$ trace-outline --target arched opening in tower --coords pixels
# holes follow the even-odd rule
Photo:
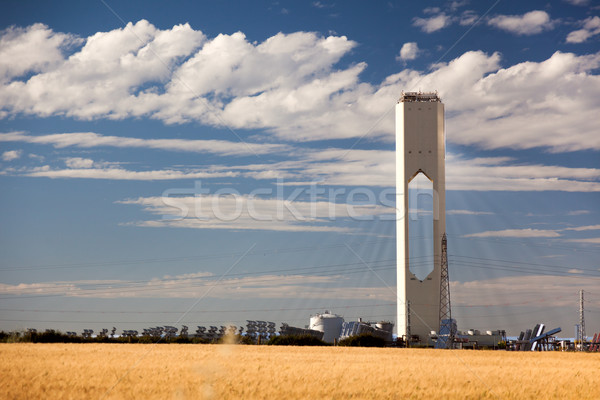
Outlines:
[[[434,203],[433,182],[422,172],[420,172],[410,180],[408,186],[408,206],[409,210],[408,217],[408,222],[409,252],[408,256],[409,270],[418,280],[424,281],[434,268],[434,251],[433,230],[434,212],[433,207]]]

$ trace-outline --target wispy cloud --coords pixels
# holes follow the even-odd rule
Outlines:
[[[123,148],[138,148],[164,150],[182,152],[207,153],[238,156],[258,154],[277,153],[291,150],[289,146],[281,144],[257,143],[252,143],[235,141],[217,140],[166,139],[149,139],[113,136],[108,136],[92,132],[61,133],[42,135],[30,135],[23,132],[0,133],[0,142],[20,142],[51,145],[57,148],[65,148],[69,147],[84,148],[110,147]]]
[[[161,218],[135,222],[126,224],[144,227],[159,227],[209,229],[285,231],[297,232],[302,231],[312,232],[361,233],[354,228],[338,226],[334,221],[354,218],[359,220],[372,219],[376,216],[387,215],[395,216],[395,209],[376,204],[360,205],[338,202],[323,200],[308,201],[285,198],[258,196],[254,194],[244,195],[228,191],[228,194],[200,194],[184,196],[146,197],[123,200],[116,203],[141,206],[144,211]]]
[[[483,211],[465,210],[447,210],[445,215],[492,215],[495,213],[491,212]]]
[[[573,216],[586,215],[592,213],[588,210],[572,210],[574,211],[570,211],[566,214],[569,216]]]
[[[574,306],[577,300],[577,294],[580,289],[596,292],[600,276],[594,279],[584,276],[575,271],[572,276],[558,278],[553,275],[522,275],[464,282],[451,282],[452,299],[453,305],[469,306],[475,304],[484,304],[496,305],[506,308],[505,304],[500,305],[495,301],[489,299],[510,299],[510,304],[520,307],[533,306],[553,307]]]
[[[413,20],[413,25],[420,28],[423,32],[430,33],[435,32],[442,29],[447,26],[451,23],[451,17],[443,13],[438,14],[430,17],[423,18],[419,17],[415,17]]]
[[[600,34],[600,17],[596,16],[588,18],[581,22],[582,29],[576,30],[569,33],[566,39],[566,43],[581,43],[586,41],[590,38],[599,34]]]
[[[25,170],[21,170],[21,175],[33,177],[82,179],[128,180],[138,180],[142,181],[165,180],[194,179],[222,178],[225,177],[234,177],[239,174],[229,171],[195,170],[189,169],[185,170],[169,169],[160,170],[138,171],[115,167],[106,167],[96,168],[94,163],[88,163],[83,159],[77,163],[80,165],[71,164],[75,168],[58,169],[52,168],[48,165]]]
[[[338,299],[362,299],[391,301],[395,298],[393,293],[388,289],[380,287],[356,287],[345,285],[343,276],[296,275],[276,275],[268,274],[241,278],[227,277],[215,283],[214,275],[205,272],[153,279],[148,281],[106,280],[62,281],[52,281],[28,284],[24,283],[13,285],[0,283],[0,295],[53,295],[69,297],[108,298],[197,298],[206,294],[209,289],[208,298],[244,299],[255,298],[259,299],[296,298],[305,299],[309,298]]]
[[[489,237],[502,237],[525,238],[540,237],[551,238],[560,237],[561,235],[555,230],[543,230],[528,228],[524,229],[510,229],[494,231],[487,231],[476,233],[464,235],[463,237],[472,237],[476,238]]]
[[[121,168],[119,164],[93,161],[87,157],[75,157],[67,163],[67,168],[58,168],[48,165],[32,168],[6,169],[3,174],[56,178],[87,178],[92,179],[143,180],[191,179],[232,177],[241,176],[252,179],[273,181],[277,178],[285,179],[287,185],[304,185],[315,182],[325,186],[346,186],[391,187],[395,186],[394,175],[389,172],[395,170],[395,151],[382,150],[312,149],[288,146],[288,159],[284,161],[257,164],[217,165],[204,168],[175,168],[152,171],[138,171]],[[517,163],[514,159],[504,157],[470,158],[459,155],[447,153],[446,186],[447,190],[494,191],[545,191],[592,192],[600,191],[600,170],[592,168],[574,168],[559,166]],[[70,143],[79,139],[67,136]],[[173,150],[168,146],[163,146],[163,150]],[[7,136],[0,135],[0,141]],[[164,139],[154,139],[159,142]]]
[[[566,241],[575,243],[590,244],[600,244],[600,237],[596,237],[594,238],[587,238],[571,239],[567,239]]]
[[[582,226],[576,227],[566,228],[563,230],[581,231],[596,230],[600,230],[600,225],[588,225],[586,226]]]

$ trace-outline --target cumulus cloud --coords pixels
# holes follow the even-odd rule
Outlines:
[[[81,119],[104,118],[116,119],[141,116],[159,119],[167,123],[194,121],[214,126],[236,129],[261,129],[281,139],[295,141],[361,137],[368,133],[369,139],[393,140],[393,107],[401,91],[426,87],[438,90],[446,104],[449,141],[486,148],[523,148],[545,147],[555,151],[571,151],[600,148],[600,136],[595,135],[595,114],[600,105],[600,78],[594,74],[600,64],[600,53],[584,55],[557,52],[545,61],[520,63],[502,68],[500,54],[470,51],[425,73],[410,69],[388,76],[379,84],[362,82],[359,75],[367,66],[361,62],[340,67],[336,63],[357,44],[342,36],[321,37],[313,33],[278,34],[260,43],[250,43],[241,32],[209,39],[185,24],[161,31],[144,20],[125,28],[96,34],[87,38],[83,47],[49,70],[35,74],[26,82],[11,80],[0,87],[0,115],[9,116],[21,113],[40,116],[66,115]],[[217,143],[205,143],[210,147],[217,147]]]
[[[566,39],[566,43],[581,43],[587,41],[591,37],[600,34],[600,17],[595,16],[585,19],[582,23],[582,29],[576,30],[569,33]]]
[[[430,17],[425,18],[415,17],[413,20],[413,25],[420,28],[423,32],[430,33],[435,32],[442,29],[447,26],[451,23],[451,17],[444,13],[440,13]]]
[[[9,150],[11,151],[6,151],[2,153],[1,157],[3,161],[10,161],[15,160],[21,157],[22,151],[20,150]]]
[[[531,35],[540,33],[546,30],[553,29],[554,23],[547,12],[539,10],[535,10],[521,15],[499,15],[489,19],[488,24],[497,28],[519,35]]]
[[[397,55],[397,60],[412,60],[416,59],[420,52],[420,50],[416,42],[406,42],[402,47],[398,56]]]
[[[26,28],[10,27],[0,32],[0,82],[19,77],[28,72],[41,72],[52,68],[64,61],[64,53],[70,46],[79,44],[82,40],[73,35],[54,32],[44,24],[37,23]]]
[[[511,229],[495,231],[488,231],[464,235],[463,237],[472,237],[476,238],[487,237],[506,237],[521,238],[542,237],[549,238],[559,237],[560,235],[557,231],[553,230],[543,230],[527,228],[525,229]]]

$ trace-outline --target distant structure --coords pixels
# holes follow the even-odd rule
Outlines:
[[[332,314],[327,309],[324,313],[311,316],[309,325],[308,329],[323,332],[323,336],[322,340],[328,343],[333,343],[335,339],[339,338],[342,327],[344,321],[343,317],[336,314]]]
[[[444,106],[437,93],[407,92],[402,94],[396,106],[396,172],[397,242],[397,330],[398,337],[419,336],[420,340],[426,342],[432,330],[439,331],[440,325],[440,314],[441,244],[445,229],[445,159]],[[423,173],[433,184],[433,270],[422,280],[412,273],[409,264],[409,238],[408,209],[416,205],[409,204],[408,185],[419,173]],[[410,315],[407,309],[410,303]]]
[[[301,328],[290,326],[286,323],[282,323],[279,334],[280,336],[303,335],[309,335],[317,338],[318,339],[322,340],[325,332],[305,328]]]
[[[393,330],[394,324],[388,321],[382,321],[377,323],[369,322],[363,322],[360,318],[359,321],[353,321],[343,322],[341,332],[339,338],[341,340],[346,338],[363,334],[370,334],[383,339],[387,342],[393,342]]]
[[[584,291],[580,289],[580,312],[579,337],[576,338],[579,342],[580,346],[580,350],[583,351],[585,350],[585,344],[587,340],[585,329],[584,303]]]

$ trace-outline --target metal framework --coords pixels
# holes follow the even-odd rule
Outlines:
[[[447,247],[447,237],[445,232],[442,237],[441,248],[441,261],[440,296],[440,300],[439,315],[440,327],[435,348],[447,349],[452,347],[456,331],[456,322],[452,319],[451,312],[450,287],[448,268]]]
[[[580,344],[580,349],[581,351],[585,351],[585,345],[584,347],[586,340],[585,328],[584,305],[584,291],[580,289],[580,322],[579,335],[578,339]]]
[[[440,322],[445,319],[451,319],[451,312],[450,289],[448,269],[447,250],[447,237],[444,232],[442,239],[441,260],[441,268],[440,291],[440,303],[439,318]]]

